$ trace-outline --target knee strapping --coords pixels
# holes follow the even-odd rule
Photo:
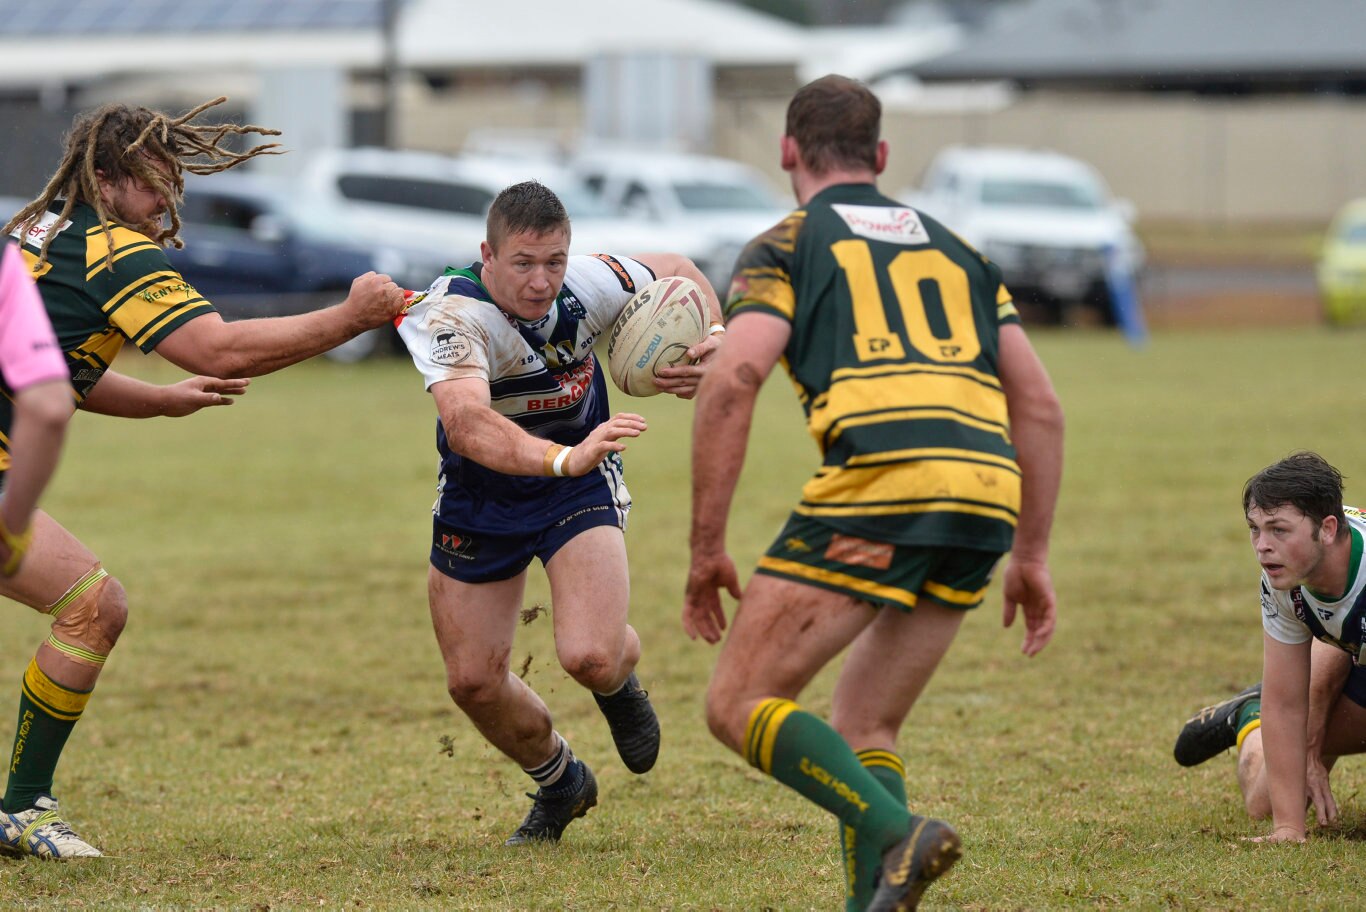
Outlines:
[[[98,667],[102,666],[113,647],[115,638],[99,623],[101,598],[109,583],[108,574],[98,563],[46,611],[53,617],[52,632],[47,641],[49,645],[77,663]]]

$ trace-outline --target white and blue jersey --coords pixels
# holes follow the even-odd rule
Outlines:
[[[1288,591],[1273,590],[1264,572],[1261,581],[1261,602],[1264,631],[1275,640],[1288,644],[1298,644],[1316,638],[1348,652],[1359,666],[1363,660],[1362,645],[1366,638],[1366,561],[1362,561],[1363,541],[1366,536],[1366,515],[1355,507],[1344,507],[1350,541],[1350,559],[1347,590],[1336,598],[1325,598],[1300,585]]]
[[[630,258],[600,255],[568,257],[564,283],[554,306],[538,321],[523,321],[496,307],[480,278],[480,264],[442,276],[408,310],[398,329],[427,387],[450,379],[479,378],[488,382],[492,408],[534,436],[565,445],[577,445],[610,416],[605,379],[593,349],[637,291],[656,278],[648,268]],[[620,458],[614,454],[580,479],[511,475],[495,471],[452,451],[438,420],[437,446],[441,462],[440,492],[434,510],[438,520],[473,536],[533,535],[582,510],[610,507],[622,528],[631,502],[622,479]]]

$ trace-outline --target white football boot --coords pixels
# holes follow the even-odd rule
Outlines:
[[[0,851],[20,855],[30,855],[41,858],[59,860],[82,857],[100,857],[102,853],[75,834],[69,826],[57,813],[57,801],[49,796],[39,796],[33,808],[15,813],[0,812]]]

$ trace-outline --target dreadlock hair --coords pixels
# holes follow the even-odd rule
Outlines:
[[[224,171],[261,154],[282,154],[280,143],[267,143],[238,154],[219,146],[228,134],[280,135],[280,131],[253,125],[191,123],[200,113],[228,100],[222,95],[177,117],[146,108],[112,103],[78,115],[66,137],[64,157],[41,194],[12,217],[0,234],[30,231],[57,198],[65,201],[56,223],[66,221],[78,200],[90,204],[99,216],[107,243],[106,264],[112,269],[112,241],[110,223],[147,233],[149,225],[129,225],[107,209],[98,186],[100,177],[115,184],[137,179],[167,200],[170,227],[156,226],[150,238],[160,246],[184,247],[178,235],[181,225],[176,205],[183,200],[184,173],[209,174]],[[48,232],[39,251],[39,264],[45,261],[54,233]]]

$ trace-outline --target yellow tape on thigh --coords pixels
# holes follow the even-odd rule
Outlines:
[[[113,641],[98,623],[100,598],[108,584],[108,574],[99,563],[64,594],[46,613],[54,617],[52,632],[47,641],[48,645],[57,650],[76,662],[98,667],[103,665],[113,646]]]

